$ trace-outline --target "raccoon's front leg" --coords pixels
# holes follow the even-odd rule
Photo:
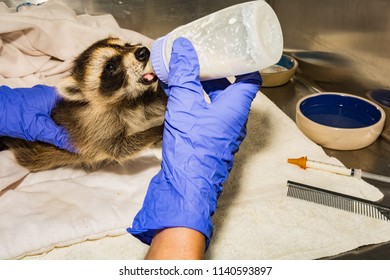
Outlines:
[[[60,167],[67,166],[79,167],[82,163],[79,155],[74,153],[69,152],[44,143],[32,142],[27,142],[22,145],[10,148],[13,150],[15,157],[19,164],[25,167],[31,171],[35,172],[52,169]]]
[[[137,153],[146,148],[159,143],[162,139],[163,130],[164,126],[160,125],[161,126],[156,126],[140,132],[135,133],[124,138],[119,137],[116,139],[111,139],[116,142],[115,144],[110,147],[114,148],[109,151],[116,161],[122,163],[129,159]]]

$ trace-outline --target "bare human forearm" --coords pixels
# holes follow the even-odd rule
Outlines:
[[[203,259],[205,248],[205,236],[198,231],[192,229],[181,227],[174,228],[167,228],[158,232],[154,237],[148,252],[145,259],[150,260],[198,260]]]

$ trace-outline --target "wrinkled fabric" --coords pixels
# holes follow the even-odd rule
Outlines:
[[[151,180],[144,202],[143,206],[135,218],[132,227],[127,231],[144,242],[150,244],[157,230],[172,227],[185,227],[194,229],[204,234],[206,238],[206,249],[209,244],[213,231],[211,217],[216,211],[217,200],[222,190],[222,186],[228,176],[233,164],[233,158],[246,134],[245,126],[252,102],[261,85],[261,78],[258,72],[237,77],[234,84],[230,84],[226,78],[202,83],[199,80],[199,64],[197,55],[192,45],[187,39],[179,38],[174,42],[170,64],[168,84],[165,88],[166,93],[169,97],[165,119],[165,125],[163,137],[163,149],[161,171]],[[207,103],[204,97],[203,89],[209,96],[212,103]]]
[[[49,0],[42,5],[29,7],[18,12],[14,9],[8,8],[4,2],[0,2],[0,85],[6,85],[14,88],[25,87],[31,87],[38,84],[56,86],[59,80],[69,75],[69,71],[72,67],[74,59],[83,51],[97,41],[109,37],[118,37],[133,44],[140,43],[150,48],[154,40],[137,32],[121,28],[113,16],[109,14],[94,15],[78,14],[60,0]]]
[[[60,98],[56,91],[56,88],[43,85],[37,85],[31,88],[17,88],[13,89],[6,86],[0,86],[0,136],[6,136],[24,139],[30,141],[41,141],[49,143],[63,149],[75,151],[70,142],[68,133],[65,130],[54,123],[50,116],[53,108]]]

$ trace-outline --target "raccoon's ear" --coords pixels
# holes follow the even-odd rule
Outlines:
[[[61,80],[57,86],[59,90],[61,96],[65,99],[75,101],[84,101],[85,98],[81,89],[76,81],[72,76],[69,76]]]

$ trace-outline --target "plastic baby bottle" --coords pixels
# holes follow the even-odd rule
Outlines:
[[[172,45],[174,40],[180,37],[185,37],[191,41],[198,55],[200,67],[200,80],[208,80],[238,75],[258,71],[278,62],[283,52],[283,37],[279,21],[273,10],[264,0],[243,3],[226,8],[179,27],[154,42],[151,52],[151,63],[154,71],[161,81],[167,84]]]

